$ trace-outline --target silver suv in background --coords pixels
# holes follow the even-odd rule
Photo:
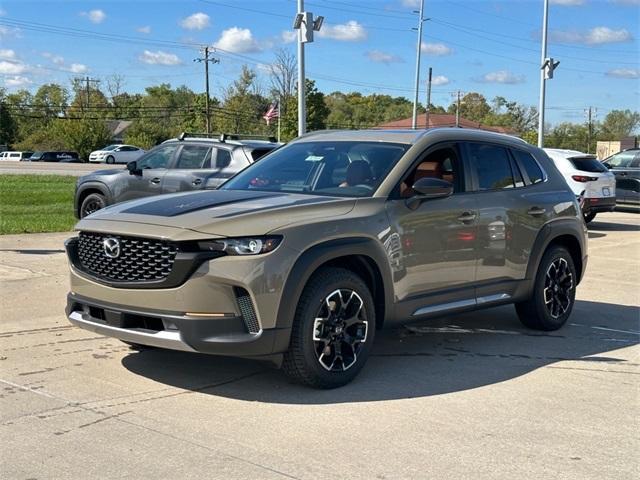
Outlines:
[[[246,136],[231,135],[223,134],[215,139],[198,136],[194,137],[184,133],[177,138],[169,140],[147,152],[138,159],[127,164],[126,169],[120,170],[113,169],[96,171],[78,179],[74,199],[74,211],[77,218],[82,218],[107,206],[124,201],[162,194],[193,190],[214,189],[235,174],[280,145],[272,137],[266,140],[250,139]]]

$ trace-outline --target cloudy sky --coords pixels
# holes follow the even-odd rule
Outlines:
[[[115,73],[125,76],[125,89],[136,92],[158,82],[184,84],[197,91],[203,91],[202,65],[192,61],[199,55],[197,45],[207,44],[215,47],[220,63],[211,68],[213,95],[219,96],[226,85],[236,77],[243,63],[261,72],[272,59],[274,49],[285,47],[295,52],[295,35],[291,27],[296,8],[296,0],[145,0],[59,1],[3,0],[0,4],[0,84],[11,90],[26,88],[32,90],[49,81],[68,83],[70,78],[88,75],[102,80]],[[422,76],[429,65],[434,69],[433,103],[448,105],[455,90],[480,92],[490,99],[499,95],[535,106],[538,98],[542,1],[425,0]],[[549,55],[561,61],[554,79],[548,83],[548,121],[583,121],[585,107],[597,107],[599,119],[612,109],[627,108],[640,109],[640,0],[550,0]],[[307,74],[326,93],[337,90],[400,95],[412,98],[417,40],[417,0],[307,0],[306,9],[326,18],[315,42],[307,47]],[[263,75],[262,82],[268,87],[268,79]]]

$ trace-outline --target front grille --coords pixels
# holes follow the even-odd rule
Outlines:
[[[83,271],[102,279],[117,282],[145,282],[163,280],[171,273],[178,249],[174,243],[144,238],[86,232],[80,232],[78,244],[78,258]],[[105,242],[109,243],[113,247],[117,242],[118,248],[105,249]]]

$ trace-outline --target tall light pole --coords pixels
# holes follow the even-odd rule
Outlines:
[[[548,0],[544,0],[543,15],[542,38],[541,64],[540,81],[539,107],[538,108],[538,147],[542,148],[544,144],[544,127],[545,105],[545,98],[546,76],[545,68],[547,56],[547,37],[548,15]]]
[[[298,42],[297,46],[298,62],[298,137],[306,132],[306,95],[305,72],[305,43],[312,43],[314,40],[314,31],[319,31],[324,21],[324,16],[319,16],[314,20],[312,12],[304,12],[304,0],[297,0],[297,13],[294,21],[293,28],[298,30]]]
[[[424,20],[423,11],[424,13],[424,0],[421,0],[419,13],[418,30],[418,36],[416,58],[415,80],[414,91],[413,116],[412,119],[412,128],[415,129],[417,128],[417,114],[419,90],[420,67],[421,55],[422,31]]]

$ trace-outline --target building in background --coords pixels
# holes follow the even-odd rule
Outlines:
[[[427,120],[427,114],[420,114],[417,118],[417,129],[445,127],[456,127],[456,114],[450,114],[430,113],[428,120],[428,126],[426,126]],[[458,124],[459,128],[468,128],[477,129],[499,133],[514,135],[516,133],[506,127],[485,125],[460,116]],[[384,123],[374,128],[381,129],[412,129],[412,117],[403,119]]]

